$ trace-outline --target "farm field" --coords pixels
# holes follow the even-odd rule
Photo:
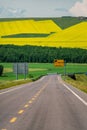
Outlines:
[[[0,24],[0,44],[7,44],[24,45],[44,46],[55,47],[67,47],[78,48],[82,48],[87,49],[87,21],[80,21],[73,25],[73,23],[71,26],[64,28],[62,24],[62,26],[60,26],[60,21],[59,24],[52,19],[45,19],[39,20],[31,19],[27,19],[25,20],[19,20],[1,21]],[[65,23],[67,22],[65,21],[64,21]],[[67,24],[68,26],[68,23]]]
[[[63,74],[64,76],[65,72],[65,68],[63,67],[55,67],[53,64],[49,63],[30,63],[28,64],[29,68],[29,75],[28,73],[27,78],[28,79],[24,80],[24,75],[20,75],[18,76],[19,80],[17,82],[16,77],[16,76],[17,75],[13,74],[13,63],[1,63],[4,67],[4,71],[3,76],[0,77],[0,89],[14,85],[20,84],[23,83],[29,82],[33,80],[35,80],[44,75],[51,74],[56,74],[54,73]],[[82,73],[87,77],[86,75],[87,71],[87,64],[75,64],[67,63],[66,68],[66,74],[73,73]]]

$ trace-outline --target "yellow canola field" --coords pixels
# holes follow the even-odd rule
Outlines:
[[[52,32],[57,32],[61,30],[52,20],[48,20],[41,22],[36,21],[32,20],[19,20],[15,21],[3,22],[0,22],[0,36],[10,35],[14,34],[27,33],[38,33],[45,34],[43,33],[47,34],[50,34]]]
[[[33,38],[35,39],[31,38],[25,38],[27,39],[23,38],[6,38],[8,39],[2,38],[4,39],[0,39],[1,42],[0,43],[3,44],[7,44],[22,45],[27,45],[42,46],[57,47],[65,47],[78,48],[82,48],[87,49],[87,44],[86,40],[84,43],[84,41],[80,42],[82,41],[59,41],[61,42],[55,41],[49,41],[44,38]]]
[[[36,21],[32,20],[24,20],[22,21],[18,21],[4,22],[0,22],[0,34],[1,36],[8,35],[24,33],[34,33],[49,34],[51,35],[47,37],[31,38],[0,38],[0,43],[3,44],[7,44],[24,45],[31,45],[42,46],[59,47],[72,47],[83,48],[87,49],[87,22],[83,22],[75,25],[64,30],[63,30],[58,26],[51,20]],[[54,34],[50,34],[51,32],[55,32]]]
[[[16,22],[12,22],[14,21],[10,22],[0,22],[0,35],[2,36],[6,35],[10,35],[19,33],[18,27],[16,26]]]
[[[48,39],[51,40],[55,41],[53,40],[58,41],[87,41],[87,22],[84,22],[77,24],[64,30],[60,33],[56,33],[49,36]]]
[[[87,22],[84,22],[77,24],[64,30],[60,33],[56,33],[49,36],[48,37],[48,41],[54,42],[55,40],[55,44],[57,42],[59,46],[68,47],[76,47],[83,48],[87,49]]]
[[[36,22],[36,25],[38,25],[38,27],[42,28],[50,32],[59,32],[63,30],[58,26],[51,20],[42,20],[44,21],[40,21]]]

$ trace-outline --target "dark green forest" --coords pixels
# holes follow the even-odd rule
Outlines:
[[[58,48],[54,47],[50,47],[32,46],[26,45],[22,46],[12,45],[0,45],[0,62],[30,62],[47,63],[53,63],[54,59],[63,59],[67,62],[72,63],[87,63],[87,51],[86,49],[74,48],[64,48],[60,47]]]

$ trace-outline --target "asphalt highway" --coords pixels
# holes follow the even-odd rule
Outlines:
[[[87,94],[67,84],[63,81],[59,75],[47,75],[49,76],[45,76],[37,81],[30,83],[25,84],[9,88],[10,89],[1,90],[0,93],[0,130],[87,130]]]

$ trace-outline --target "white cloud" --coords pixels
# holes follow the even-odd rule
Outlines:
[[[74,11],[73,7],[75,7],[74,3],[75,5],[75,3],[77,4],[83,4],[80,2],[77,3],[75,2],[80,1],[84,1],[82,0],[0,0],[0,17],[51,17],[66,16],[71,15],[71,13],[74,14],[72,10],[73,9]],[[72,6],[72,9],[69,12],[69,10]],[[87,0],[84,0],[86,1],[87,1]],[[85,12],[87,12],[86,10]]]
[[[77,16],[86,16],[87,18],[87,0],[83,0],[82,2],[76,2],[75,4],[69,11],[72,15]]]
[[[8,11],[14,14],[18,12],[18,10],[17,9],[9,8]]]
[[[18,9],[20,8],[16,9],[12,8],[8,7],[9,8],[0,7],[0,17],[4,18],[4,17],[8,18],[9,17],[21,17],[25,16],[25,14],[26,10],[24,9]]]

